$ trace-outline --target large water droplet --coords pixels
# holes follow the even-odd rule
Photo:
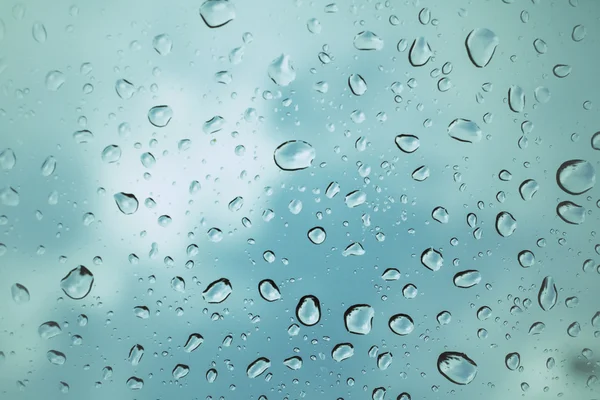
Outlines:
[[[7,148],[0,152],[0,168],[7,171],[13,169],[16,163],[16,156],[13,150],[9,148]]]
[[[450,137],[459,141],[469,143],[476,143],[481,141],[482,136],[482,132],[478,125],[474,121],[459,118],[454,120],[449,124],[448,129],[448,133]]]
[[[212,227],[214,228],[210,228],[207,232],[207,235],[210,241],[216,243],[220,242],[223,238],[223,232],[219,229],[215,227]]]
[[[413,135],[406,134],[402,134],[395,137],[395,142],[398,148],[405,153],[412,153],[416,151],[420,146],[420,141],[418,137]]]
[[[47,32],[45,27],[43,23],[37,21],[33,23],[32,30],[32,35],[35,40],[39,43],[44,43],[47,39]]]
[[[523,181],[519,187],[519,192],[523,200],[527,201],[532,200],[532,199],[539,189],[539,184],[533,179],[526,179],[528,180]]]
[[[58,91],[66,81],[66,76],[60,71],[54,70],[49,72],[46,76],[45,80],[46,88],[51,91]]]
[[[173,369],[172,374],[173,378],[177,380],[181,379],[188,375],[190,371],[190,369],[187,365],[181,364],[179,364]]]
[[[447,311],[443,311],[439,313],[436,318],[439,324],[442,325],[446,325],[450,323],[452,318],[451,313]]]
[[[496,220],[496,229],[498,233],[503,237],[508,237],[513,234],[517,227],[517,222],[515,218],[509,212],[503,211],[497,215]]]
[[[91,142],[94,138],[94,136],[92,132],[88,130],[81,130],[73,133],[73,138],[77,144],[83,144]]]
[[[514,85],[509,88],[508,96],[508,100],[510,109],[514,112],[519,113],[523,112],[525,105],[525,91],[519,86]]]
[[[66,361],[66,357],[64,353],[55,350],[51,350],[46,353],[46,355],[48,360],[51,364],[58,365],[63,365]]]
[[[296,314],[297,318],[303,325],[307,326],[311,326],[315,325],[320,321],[321,315],[320,300],[319,302],[318,298],[312,295],[306,295],[300,299],[296,308]]]
[[[238,211],[243,207],[244,201],[243,197],[239,196],[237,198],[236,196],[233,200],[232,199],[228,205],[228,209],[233,212],[237,212]]]
[[[252,379],[257,377],[264,373],[271,365],[270,359],[263,357],[259,357],[248,365],[246,372],[247,376]]]
[[[564,78],[570,75],[572,68],[571,66],[563,64],[558,64],[554,66],[553,71],[554,75],[559,78]]]
[[[283,364],[289,368],[289,369],[293,370],[297,370],[301,368],[303,364],[303,361],[301,357],[297,356],[293,356],[284,360]]]
[[[367,86],[366,82],[362,76],[358,74],[351,74],[349,78],[348,79],[348,84],[353,94],[357,96],[362,96],[367,90]]]
[[[228,0],[207,0],[200,6],[200,15],[209,28],[217,28],[225,25],[235,19],[236,15],[236,10],[234,4]]]
[[[91,291],[94,281],[94,277],[91,271],[89,271],[84,265],[80,265],[69,272],[60,282],[60,287],[67,296],[73,299],[78,300],[85,298]]]
[[[217,115],[206,121],[203,125],[203,129],[204,133],[209,134],[213,134],[218,132],[222,130],[225,125],[225,120],[222,116]]]
[[[126,381],[126,386],[131,390],[140,390],[143,388],[144,382],[143,380],[137,377],[133,376]]]
[[[443,258],[441,253],[433,248],[429,248],[424,251],[421,256],[421,261],[424,266],[432,271],[438,271],[443,265]]]
[[[536,322],[532,324],[528,332],[531,335],[537,335],[542,333],[545,329],[545,324],[542,322]]]
[[[232,292],[232,286],[229,280],[225,278],[221,278],[211,283],[210,283],[202,293],[203,298],[209,303],[221,303],[229,297]]]
[[[277,85],[282,86],[287,86],[294,81],[296,77],[296,73],[292,63],[289,55],[281,54],[280,56],[273,60],[270,64],[268,68],[268,75]]]
[[[396,334],[402,336],[410,334],[414,329],[414,323],[412,319],[409,315],[403,314],[396,314],[391,317],[388,322],[389,328]]]
[[[437,365],[439,372],[450,381],[456,384],[463,385],[469,384],[476,377],[478,370],[476,363],[465,354],[457,352],[444,352],[438,357]]]
[[[184,351],[188,353],[190,353],[197,349],[204,341],[204,340],[203,336],[197,333],[192,333],[188,338],[184,346]]]
[[[157,127],[164,127],[168,125],[173,116],[173,112],[171,108],[167,105],[158,105],[160,106],[155,106],[151,108],[148,112],[148,119],[151,124]]]
[[[553,308],[556,304],[558,299],[558,292],[554,280],[551,276],[548,276],[543,279],[538,296],[538,301],[541,307],[544,311],[548,311]]]
[[[432,212],[432,218],[438,222],[444,224],[445,224],[449,222],[449,216],[448,212],[444,207],[438,206]]]
[[[363,247],[360,243],[356,242],[353,242],[345,248],[342,254],[344,257],[351,256],[361,256],[365,254],[366,253]]]
[[[375,312],[371,306],[366,304],[360,304],[349,307],[344,314],[344,321],[347,331],[354,334],[363,335],[370,333],[372,326],[372,322]]]
[[[133,345],[129,352],[128,359],[127,359],[132,366],[136,366],[139,365],[145,353],[145,351],[144,347],[139,344]]]
[[[423,66],[430,60],[433,55],[433,53],[430,46],[424,37],[419,37],[414,40],[409,52],[409,61],[412,66],[416,67]]]
[[[360,190],[356,190],[351,192],[346,195],[345,200],[346,205],[350,208],[353,208],[363,204],[366,202],[367,197],[366,193]]]
[[[578,322],[574,322],[570,324],[567,329],[567,334],[572,337],[578,337],[581,332],[581,327],[579,323]]]
[[[332,357],[334,361],[339,362],[346,360],[354,355],[354,346],[350,343],[340,343],[335,346],[332,351]]]
[[[122,213],[126,215],[130,215],[136,212],[138,208],[139,203],[136,197],[132,194],[123,192],[119,192],[113,196],[116,203],[119,209]]]
[[[282,297],[279,289],[275,282],[269,279],[265,279],[260,282],[258,286],[259,293],[261,297],[265,300],[269,302],[273,302],[278,300]]]
[[[19,283],[16,283],[11,286],[11,294],[13,301],[17,304],[23,304],[29,302],[30,298],[30,294],[27,288],[23,285]]]
[[[516,353],[510,353],[506,355],[505,360],[505,364],[508,369],[512,371],[514,371],[519,368],[520,364],[520,357],[519,353],[514,352]]]
[[[101,154],[101,158],[103,162],[110,163],[114,163],[119,161],[121,157],[122,153],[120,147],[116,145],[109,145],[104,148]]]
[[[279,168],[286,171],[295,171],[305,169],[311,166],[316,154],[315,149],[309,143],[298,140],[292,140],[283,143],[277,147],[274,153],[274,161]]]
[[[41,338],[46,340],[56,336],[62,333],[62,329],[60,328],[59,324],[53,321],[49,321],[42,324],[38,327],[38,333]]]
[[[559,168],[558,167],[556,178],[559,187],[566,192],[573,195],[578,195],[586,192],[592,188],[595,184],[596,177],[594,167],[588,161],[575,159],[564,162]]]
[[[469,288],[476,285],[480,282],[482,277],[480,272],[476,270],[466,270],[460,272],[455,275],[453,279],[454,285],[460,288]]]
[[[308,231],[307,235],[310,241],[314,244],[318,245],[322,244],[325,240],[326,238],[326,234],[325,230],[321,227],[314,227]]]
[[[468,55],[471,60],[476,67],[482,68],[489,64],[499,43],[499,39],[493,31],[485,28],[478,28],[470,32],[466,39],[465,43]]]
[[[586,209],[579,205],[570,201],[563,201],[557,205],[557,213],[560,218],[567,223],[576,225],[581,224],[585,221]]]
[[[534,265],[535,263],[535,257],[534,253],[528,250],[522,250],[518,255],[518,260],[520,265],[524,268],[528,268]]]
[[[362,31],[355,36],[353,42],[356,49],[364,51],[380,50],[383,48],[384,44],[383,40],[378,36],[374,33],[370,31]]]
[[[401,275],[399,270],[395,268],[387,268],[382,275],[382,279],[386,281],[395,281],[399,279]]]
[[[162,56],[166,56],[171,52],[173,44],[172,40],[168,34],[161,34],[154,37],[153,42],[153,47],[157,53]]]
[[[130,99],[135,93],[135,88],[133,84],[127,80],[125,79],[120,79],[116,81],[115,85],[115,89],[120,98],[125,99]]]
[[[585,37],[587,32],[586,33],[586,28],[582,25],[577,25],[573,27],[572,34],[571,36],[573,41],[578,42],[582,41]]]

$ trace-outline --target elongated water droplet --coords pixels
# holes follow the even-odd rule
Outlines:
[[[455,275],[453,279],[454,285],[460,288],[469,288],[476,285],[480,282],[482,277],[480,272],[476,270],[466,270],[460,272]]]
[[[423,66],[430,60],[433,55],[430,45],[424,37],[419,37],[414,40],[409,52],[409,61],[412,66],[417,67]]]
[[[224,26],[235,19],[236,15],[236,10],[234,4],[228,0],[207,0],[200,6],[200,15],[205,23],[210,28],[216,28]]]
[[[35,40],[39,43],[44,43],[47,39],[47,32],[45,26],[41,22],[37,21],[33,23],[32,30],[32,35]]]
[[[505,360],[505,364],[508,369],[512,371],[514,371],[518,369],[520,365],[520,357],[519,353],[514,352],[516,353],[510,353],[506,355]]]
[[[188,353],[190,353],[197,349],[204,341],[204,340],[203,336],[197,333],[192,333],[188,338],[184,346],[184,351]]]
[[[16,156],[13,150],[9,148],[7,148],[0,152],[0,168],[7,171],[13,169],[17,161]]]
[[[243,207],[244,201],[243,197],[239,196],[230,201],[230,203],[228,205],[228,209],[233,212],[237,212],[238,211]]]
[[[303,361],[301,357],[297,356],[293,356],[284,360],[283,364],[289,368],[289,369],[293,370],[297,370],[301,368],[303,364]]]
[[[546,42],[542,39],[538,38],[534,40],[533,44],[534,48],[538,54],[544,54],[547,52],[548,48]]]
[[[433,248],[429,248],[424,251],[421,256],[421,261],[424,266],[432,271],[438,271],[443,265],[443,258],[441,253]]]
[[[128,359],[127,359],[132,366],[136,366],[139,365],[144,355],[145,351],[144,347],[138,344],[137,344],[133,346],[132,347],[129,352]]]
[[[459,141],[469,143],[476,143],[481,141],[482,136],[482,132],[478,125],[474,121],[459,118],[452,121],[448,127],[448,133],[450,137]]]
[[[119,97],[126,100],[131,98],[135,93],[135,88],[133,84],[129,81],[125,79],[120,79],[116,81],[115,85],[115,89]]]
[[[460,385],[465,385],[471,383],[476,376],[478,371],[477,364],[464,353],[456,352],[444,352],[438,357],[437,366],[440,373],[451,382]]]
[[[556,305],[558,298],[558,294],[556,286],[552,277],[548,276],[543,279],[538,296],[538,301],[541,307],[544,311],[548,311],[552,309]]]
[[[579,205],[570,201],[564,201],[559,203],[556,208],[558,216],[564,221],[570,224],[578,225],[583,223],[585,221],[586,209]]]
[[[252,379],[257,377],[264,373],[271,365],[271,361],[267,358],[263,357],[259,357],[248,365],[246,372],[247,376]]]
[[[30,294],[27,288],[23,285],[19,283],[16,283],[11,286],[11,294],[13,301],[17,304],[23,304],[29,302],[30,298]]]
[[[346,360],[354,355],[354,346],[350,343],[340,343],[335,346],[332,351],[332,358],[334,361],[339,362]]]
[[[51,91],[58,91],[62,87],[66,80],[65,76],[62,72],[57,70],[54,70],[47,73],[45,80],[46,88]]]
[[[56,365],[62,365],[66,362],[66,358],[65,354],[59,351],[53,350],[49,350],[46,354],[48,360],[51,364]]]
[[[560,64],[558,64],[554,66],[553,71],[554,75],[559,78],[564,78],[570,75],[572,68],[570,65]]]
[[[519,86],[514,85],[509,88],[508,96],[508,100],[510,109],[514,112],[519,113],[523,112],[525,105],[525,93],[523,89]]]
[[[225,120],[222,116],[217,115],[206,121],[203,125],[203,129],[204,133],[209,134],[213,134],[218,132],[222,130],[225,125]]]
[[[94,277],[91,271],[89,271],[84,265],[80,265],[69,272],[60,282],[60,287],[67,296],[73,299],[78,300],[85,298],[91,291],[94,281]]]
[[[573,195],[578,195],[586,192],[592,188],[595,184],[596,176],[594,167],[587,161],[574,159],[565,162],[558,168],[556,178],[558,184],[561,189],[566,192]]]
[[[430,175],[430,171],[429,167],[425,166],[420,166],[420,167],[416,169],[412,172],[411,176],[415,181],[420,182],[425,181]]]
[[[122,153],[120,147],[116,145],[109,145],[104,148],[101,154],[101,158],[103,162],[110,163],[115,163],[119,161]]]
[[[515,218],[509,212],[503,211],[497,215],[496,220],[496,229],[499,235],[503,237],[508,237],[513,234],[517,227],[517,222]]]
[[[396,314],[391,317],[388,322],[388,325],[392,332],[398,335],[403,336],[410,334],[414,329],[414,323],[412,319],[409,315],[403,314]]]
[[[281,169],[285,171],[295,171],[305,169],[311,166],[316,154],[315,150],[312,145],[306,142],[298,140],[292,140],[283,143],[277,147],[274,153],[274,160],[276,165]]]
[[[366,193],[360,190],[356,190],[351,192],[346,195],[345,200],[346,205],[350,208],[353,208],[363,204],[366,202],[367,197]]]
[[[273,302],[278,300],[282,297],[280,291],[274,280],[266,279],[259,282],[258,288],[260,296],[265,300],[269,302]]]
[[[499,39],[494,32],[486,28],[478,28],[470,32],[466,39],[465,43],[468,55],[472,62],[477,67],[482,68],[488,65],[492,58],[499,43]]]
[[[189,366],[183,364],[179,364],[177,365],[176,365],[172,372],[172,375],[174,379],[178,380],[183,378],[189,374],[190,370]]]
[[[225,278],[221,278],[211,283],[210,283],[202,293],[203,298],[209,303],[221,303],[229,297],[232,292],[232,286],[229,280]]]
[[[401,275],[399,270],[395,268],[387,268],[382,275],[382,279],[386,281],[395,281],[399,279]]]
[[[154,37],[153,42],[153,47],[157,53],[162,56],[166,56],[171,52],[173,44],[172,40],[168,34],[161,34]]]
[[[542,333],[545,329],[545,324],[542,322],[536,322],[531,325],[531,326],[528,333],[531,335],[537,335]]]
[[[336,182],[332,182],[327,186],[325,194],[329,199],[331,199],[337,195],[340,191],[340,185]]]
[[[42,163],[41,172],[42,176],[47,177],[53,174],[56,168],[57,163],[55,158],[52,156],[48,156],[45,160],[43,164]]]
[[[166,105],[159,105],[151,108],[148,112],[148,119],[151,124],[157,127],[164,127],[168,125],[173,116],[173,112],[170,106]]]
[[[73,133],[73,138],[77,144],[84,144],[93,141],[94,137],[93,133],[91,131],[87,130],[81,130]]]
[[[326,234],[325,230],[321,227],[317,227],[319,226],[313,228],[308,231],[307,235],[310,241],[314,244],[318,245],[322,244],[325,240],[326,238]]]
[[[420,141],[418,137],[413,135],[406,134],[402,134],[395,137],[395,142],[398,148],[405,153],[412,153],[416,151],[420,146]]]
[[[268,75],[272,80],[275,83],[280,86],[287,86],[293,82],[296,78],[296,73],[293,65],[291,61],[290,56],[285,54],[281,54],[280,56],[273,60],[270,64],[268,68]]]
[[[361,256],[365,254],[365,250],[361,244],[357,242],[353,242],[345,248],[342,254],[344,257],[351,256]]]
[[[38,333],[41,338],[46,340],[54,337],[62,333],[62,329],[60,328],[59,324],[53,321],[49,321],[42,324],[38,327]]]
[[[130,215],[136,212],[138,208],[139,203],[136,197],[132,194],[123,192],[119,192],[113,196],[118,208],[122,213],[126,215]]]
[[[373,318],[375,314],[374,309],[370,305],[364,304],[358,304],[348,308],[344,314],[344,321],[346,329],[348,332],[359,335],[365,335],[371,332]]]
[[[366,82],[362,76],[358,74],[351,74],[349,78],[348,79],[348,84],[353,94],[357,96],[362,96],[367,90],[367,86]]]
[[[310,295],[306,295],[301,298],[298,303],[296,309],[296,316],[299,322],[306,326],[314,326],[320,321],[321,317],[321,311],[320,302],[316,296]]]
[[[353,42],[355,48],[359,50],[366,51],[382,50],[384,44],[383,40],[378,36],[374,33],[370,31],[362,31],[355,36]]]

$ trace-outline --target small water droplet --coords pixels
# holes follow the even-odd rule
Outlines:
[[[42,176],[47,177],[53,174],[56,168],[57,163],[56,159],[52,156],[48,156],[43,163],[41,168],[41,172]]]
[[[348,79],[348,84],[353,94],[357,96],[362,96],[367,90],[367,86],[366,82],[362,76],[358,74],[351,74],[349,78]]]
[[[556,64],[558,65],[554,66],[553,71],[554,75],[559,78],[564,78],[570,75],[572,68],[570,65],[560,64]]]
[[[44,43],[47,39],[47,32],[45,27],[43,23],[37,21],[33,23],[32,30],[32,35],[35,40],[39,43]]]
[[[115,89],[119,97],[126,100],[131,98],[135,93],[135,86],[129,81],[125,79],[120,79],[116,81],[115,85]]]
[[[582,41],[585,37],[587,32],[586,33],[586,28],[582,25],[575,25],[573,29],[572,34],[571,36],[573,41],[578,42]]]
[[[116,145],[107,145],[103,150],[101,154],[101,158],[103,162],[110,163],[115,163],[119,161],[121,157],[122,153],[120,147]]]
[[[519,353],[514,352],[516,353],[510,353],[506,355],[505,360],[505,364],[508,369],[512,371],[514,371],[518,369],[520,365],[520,357]]]

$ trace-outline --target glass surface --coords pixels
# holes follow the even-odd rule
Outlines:
[[[600,0],[372,1],[209,0],[205,1],[0,1],[0,399],[56,399],[353,399],[532,398],[597,399],[599,391],[600,289],[600,138],[599,99]]]

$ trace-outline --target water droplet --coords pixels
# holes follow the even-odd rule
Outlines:
[[[421,261],[424,266],[434,272],[439,270],[443,265],[443,258],[441,253],[433,248],[429,248],[424,251],[421,256]]]
[[[55,158],[52,156],[48,156],[45,160],[43,164],[42,163],[41,172],[42,176],[47,177],[53,174],[56,168],[57,163]]]
[[[151,108],[148,112],[148,119],[150,123],[156,127],[164,127],[168,125],[173,116],[173,112],[171,108],[167,105],[158,105],[160,106],[155,106]]]
[[[556,305],[558,298],[558,294],[556,286],[552,277],[548,276],[543,279],[538,296],[538,301],[541,307],[544,311],[548,311],[552,309]]]
[[[363,204],[366,202],[367,197],[366,193],[360,190],[356,190],[349,193],[345,196],[345,201],[346,205],[350,208],[353,208]]]
[[[536,180],[530,179],[526,179],[528,180],[523,181],[519,187],[519,192],[523,200],[527,201],[532,200],[535,194],[536,194],[539,189],[539,185]]]
[[[139,365],[142,359],[145,352],[145,351],[144,347],[138,344],[137,344],[133,346],[132,347],[129,352],[128,358],[127,360],[132,364],[130,365],[135,366]]]
[[[51,91],[58,91],[62,86],[65,83],[66,79],[65,75],[62,72],[55,70],[49,72],[46,76],[45,80],[46,88]]]
[[[284,360],[283,364],[289,368],[289,369],[293,370],[297,370],[301,368],[303,364],[303,361],[301,357],[297,356],[293,356]]]
[[[514,352],[516,353],[510,353],[506,355],[505,360],[505,364],[508,369],[512,371],[514,371],[518,369],[520,365],[520,357],[519,353]]]
[[[508,237],[513,234],[517,227],[517,222],[513,216],[509,212],[503,211],[497,215],[496,220],[496,229],[499,235],[503,237]]]
[[[358,74],[351,74],[349,78],[348,79],[348,84],[353,94],[357,96],[362,96],[367,90],[367,86],[366,82],[362,76]]]
[[[393,361],[393,354],[390,352],[384,352],[377,357],[377,365],[379,370],[385,370],[389,368]]]
[[[212,117],[210,120],[206,121],[203,125],[203,129],[204,133],[209,134],[213,134],[218,132],[222,130],[225,125],[225,119],[219,115]]]
[[[278,300],[282,297],[279,289],[275,282],[269,279],[266,279],[259,282],[258,288],[260,296],[265,300],[269,302],[273,302]]]
[[[551,95],[550,91],[547,87],[540,86],[535,89],[534,94],[534,95],[536,99],[539,103],[544,104],[550,101]]]
[[[345,326],[348,332],[359,335],[364,335],[369,334],[372,328],[372,323],[375,312],[371,306],[366,304],[359,304],[349,307],[344,314],[344,320]]]
[[[591,145],[592,149],[596,150],[600,150],[600,131],[594,134],[591,139]],[[0,157],[0,163],[2,163],[1,159]]]
[[[190,353],[197,349],[202,343],[203,343],[204,339],[201,334],[196,333],[192,333],[188,338],[186,343],[184,347],[184,351],[188,353]]]
[[[536,52],[540,54],[544,54],[546,53],[548,49],[547,45],[545,41],[539,38],[538,38],[534,40],[533,45]]]
[[[94,136],[92,132],[88,130],[81,130],[73,133],[73,137],[76,143],[79,144],[83,144],[91,142],[94,138]]]
[[[414,40],[409,52],[409,61],[412,66],[417,67],[423,66],[430,60],[433,55],[431,48],[427,41],[424,37],[419,37]]]
[[[573,41],[578,42],[582,41],[585,38],[586,34],[586,28],[582,25],[575,25],[573,29],[572,34],[571,36]]]
[[[451,313],[447,311],[443,311],[439,313],[436,318],[439,324],[442,325],[446,325],[450,323],[452,318]]]
[[[350,343],[340,343],[335,346],[332,351],[332,358],[334,361],[339,362],[346,360],[354,355],[354,346]]]
[[[102,161],[103,161],[107,163],[115,163],[119,161],[121,157],[122,153],[120,147],[116,145],[109,145],[102,150],[101,157]]]
[[[216,369],[211,368],[211,369],[208,370],[206,374],[206,379],[208,383],[214,383],[218,376],[218,373]]]
[[[320,302],[316,296],[310,295],[306,295],[300,299],[296,308],[296,315],[299,322],[306,326],[314,326],[320,321],[321,317],[321,311]]]
[[[362,31],[355,36],[353,42],[355,48],[359,50],[365,51],[380,50],[383,48],[384,44],[383,40],[378,36],[374,33],[370,31]]]
[[[207,0],[200,6],[200,15],[209,28],[217,28],[225,25],[235,19],[236,15],[235,5],[228,0]]]
[[[27,288],[23,285],[19,283],[16,283],[11,286],[11,293],[13,301],[17,304],[23,304],[29,302],[30,298],[30,294]]]
[[[66,361],[66,357],[64,353],[55,350],[51,350],[46,353],[46,355],[48,360],[51,364],[56,365],[63,365]]]
[[[140,390],[143,388],[144,382],[143,380],[137,377],[133,376],[126,381],[126,386],[131,390]]]
[[[13,169],[16,163],[16,156],[13,150],[9,148],[7,148],[0,152],[0,168],[7,171]]]
[[[531,325],[531,326],[528,333],[531,335],[537,335],[542,333],[543,332],[545,328],[545,324],[542,322],[536,322]]]
[[[388,325],[392,332],[398,335],[402,336],[410,334],[414,329],[414,323],[412,319],[409,315],[403,314],[396,314],[391,317],[388,322]]]
[[[127,80],[125,79],[120,79],[116,81],[115,85],[115,89],[119,97],[126,100],[131,98],[135,93],[135,88],[133,84]]]
[[[570,201],[563,201],[557,205],[557,213],[560,218],[564,221],[568,223],[577,225],[581,224],[585,221],[586,209],[583,207]]]
[[[247,376],[252,379],[257,377],[264,373],[271,365],[270,359],[263,357],[259,357],[248,365],[246,372]]]
[[[444,352],[438,357],[437,366],[440,373],[451,382],[460,385],[466,385],[473,381],[477,374],[478,370],[477,364],[464,353],[454,352]]]
[[[187,365],[181,364],[179,364],[173,369],[172,374],[173,378],[177,380],[183,378],[189,374],[190,370],[190,369]]]
[[[570,75],[570,74],[572,70],[571,66],[563,64],[556,64],[558,65],[554,66],[553,71],[554,75],[559,78],[564,78]]]
[[[514,112],[519,113],[523,112],[525,105],[525,93],[523,89],[519,86],[514,85],[509,88],[508,96],[508,100],[510,109]]]
[[[453,281],[455,286],[461,288],[469,288],[476,285],[480,282],[482,277],[480,272],[476,270],[466,270],[458,273],[454,275]]]
[[[341,254],[345,257],[350,256],[361,256],[365,254],[365,250],[361,244],[357,242],[353,242],[345,248],[345,250]]]
[[[39,43],[44,43],[47,39],[47,32],[45,27],[42,22],[37,21],[33,23],[32,30],[32,35],[35,40]]]
[[[325,240],[326,238],[326,234],[325,230],[321,227],[316,227],[312,228],[308,231],[307,235],[310,241],[314,244],[318,245],[322,244]]]
[[[153,168],[156,163],[156,159],[153,154],[149,152],[145,152],[140,156],[140,160],[142,164],[145,168]]]
[[[38,333],[41,338],[45,340],[52,338],[62,333],[62,329],[60,328],[59,324],[53,321],[49,321],[42,324],[38,327]]]
[[[185,291],[185,281],[182,277],[176,276],[171,279],[171,288],[177,292],[182,293],[186,292]]]
[[[136,212],[138,208],[139,203],[136,197],[132,194],[123,192],[119,192],[113,196],[118,208],[122,213],[126,215],[130,215]]]
[[[17,191],[11,187],[5,187],[0,190],[0,203],[4,205],[13,207],[18,206],[20,201],[20,197]]]
[[[233,212],[239,211],[243,206],[244,202],[244,201],[243,197],[237,196],[239,197],[235,197],[233,200],[232,199],[228,205],[228,209]]]
[[[482,68],[488,65],[492,58],[499,43],[499,39],[493,31],[485,28],[478,28],[470,32],[466,39],[465,43],[468,55],[474,65],[479,68]]]
[[[401,275],[398,269],[394,268],[387,268],[382,275],[382,279],[386,281],[395,281],[399,279]]]
[[[581,332],[581,327],[579,323],[578,322],[574,322],[568,326],[567,331],[568,335],[571,337],[578,337]]]
[[[518,255],[518,261],[520,265],[524,268],[528,268],[534,265],[535,263],[535,254],[528,250],[522,250]]]
[[[268,75],[272,80],[275,83],[280,86],[287,86],[291,83],[296,79],[296,73],[293,65],[291,61],[290,56],[285,54],[281,54],[280,56],[273,60],[270,64],[268,68]]]
[[[413,135],[406,134],[402,134],[395,137],[395,142],[398,148],[405,153],[412,153],[416,151],[420,146],[420,141],[418,137]]]
[[[211,283],[210,283],[202,293],[203,298],[209,303],[214,304],[222,302],[228,298],[232,292],[232,286],[229,280],[225,278],[221,278]]]
[[[452,121],[448,127],[448,134],[453,138],[459,141],[469,143],[476,143],[480,141],[482,137],[482,132],[478,125],[474,121],[459,118]]]
[[[316,154],[315,149],[309,143],[298,140],[292,140],[283,143],[277,147],[274,153],[274,161],[279,168],[285,171],[295,171],[305,169],[311,166]]]
[[[565,162],[558,168],[556,178],[559,187],[566,192],[573,195],[578,195],[586,192],[592,188],[595,184],[596,177],[594,167],[588,161],[582,160],[570,160]]]
[[[162,56],[166,56],[171,52],[173,44],[172,40],[168,34],[161,34],[154,37],[152,44],[156,52]]]
[[[85,298],[91,291],[94,281],[94,277],[91,271],[89,271],[84,265],[80,265],[69,272],[60,282],[60,287],[67,296],[73,299],[78,300]]]
[[[210,241],[216,243],[220,242],[223,238],[223,234],[221,230],[217,228],[213,227],[207,231],[207,235]]]
[[[444,207],[438,206],[432,212],[432,218],[438,222],[444,224],[445,224],[449,222],[449,216],[448,212]]]

